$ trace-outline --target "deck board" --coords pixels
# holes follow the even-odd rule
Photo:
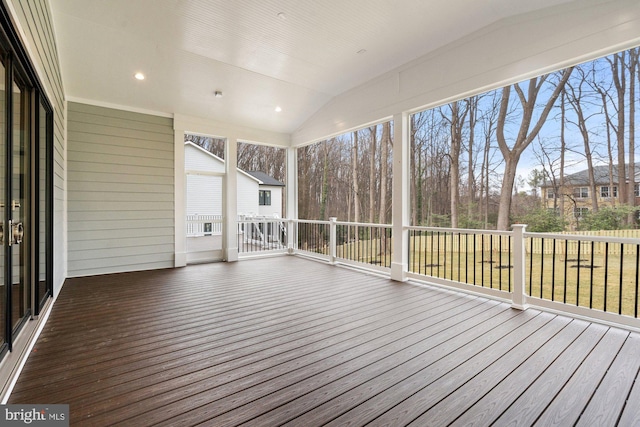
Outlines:
[[[612,425],[617,421],[637,421],[640,336],[635,333],[531,309],[518,312],[505,303],[428,286],[393,282],[383,277],[294,257],[280,257],[248,261],[191,266],[185,268],[68,279],[13,391],[8,403],[69,403],[72,425],[102,426],[111,425],[306,425],[447,425],[484,425],[514,421],[520,424],[543,423],[561,425],[592,421]]]

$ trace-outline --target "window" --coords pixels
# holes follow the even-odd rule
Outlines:
[[[600,194],[601,198],[619,197],[618,196],[618,190],[617,186],[613,186],[612,188],[613,188],[612,194],[611,194],[609,186],[604,186],[600,187]]]
[[[589,196],[589,191],[588,187],[575,187],[573,191],[573,193],[574,197],[579,198],[588,198]]]
[[[548,199],[554,199],[555,197],[555,192],[553,188],[551,188],[546,190],[547,198]]]
[[[583,207],[577,207],[575,208],[574,209],[574,216],[577,218],[582,218],[588,214],[589,210],[589,208]]]
[[[640,197],[640,184],[634,184],[634,194],[636,197]]]
[[[269,190],[259,190],[259,205],[262,206],[270,206],[271,204],[271,191]]]

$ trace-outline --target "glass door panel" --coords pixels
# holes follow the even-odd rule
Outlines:
[[[41,308],[49,295],[49,290],[47,278],[47,243],[46,239],[47,227],[47,187],[48,183],[47,178],[47,137],[48,117],[46,108],[38,101],[38,147],[37,151],[38,161],[38,171],[36,179],[38,180],[38,220],[37,235],[38,267],[37,271],[38,276],[36,281],[37,309]]]
[[[28,183],[29,175],[28,167],[29,161],[29,144],[24,143],[29,140],[28,129],[29,110],[27,93],[14,81],[12,87],[12,105],[13,111],[11,161],[11,189],[9,202],[11,210],[9,243],[11,250],[11,305],[12,312],[11,319],[13,332],[17,330],[23,320],[30,314],[31,292],[29,277],[29,266],[30,260],[28,248],[28,240],[24,238],[25,230],[29,229]]]
[[[9,310],[8,303],[9,291],[5,281],[6,273],[5,264],[6,260],[5,256],[6,244],[6,240],[8,235],[7,228],[7,219],[5,215],[6,210],[4,200],[6,193],[6,113],[5,102],[6,98],[5,83],[5,69],[4,64],[0,63],[0,237],[1,241],[0,248],[0,335],[0,347],[4,347],[7,342],[7,314]]]

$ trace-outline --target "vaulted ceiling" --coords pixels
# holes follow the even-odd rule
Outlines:
[[[169,114],[178,114],[232,123],[277,132],[292,133],[332,98],[375,77],[502,19],[569,2],[564,0],[235,0],[51,0],[51,4],[66,94],[68,98]],[[133,78],[136,72],[143,72],[146,78],[140,81]],[[215,97],[216,90],[222,92],[222,97]]]

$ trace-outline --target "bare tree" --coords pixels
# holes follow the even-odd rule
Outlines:
[[[368,218],[369,223],[374,223],[375,219],[376,184],[377,179],[376,158],[377,136],[377,125],[369,128],[370,135],[369,156],[369,220]]]
[[[351,161],[352,159],[352,180],[353,178],[352,186],[353,194],[354,216],[354,222],[360,222],[360,199],[359,194],[358,169],[358,131],[354,131],[352,134]]]
[[[450,131],[450,151],[449,155],[450,161],[450,209],[451,227],[458,228],[458,210],[460,202],[460,156],[463,139],[463,128],[469,109],[469,103],[464,101],[456,101],[448,105],[449,110],[446,115],[441,108],[440,111],[442,119],[448,123]]]
[[[626,52],[624,51],[613,55],[607,59],[610,65],[613,82],[617,95],[617,124],[615,130],[617,143],[618,177],[618,190],[619,200],[625,202],[628,200],[627,195],[627,186],[625,185],[626,171],[624,130],[625,128],[625,103],[626,81],[625,60],[626,62]]]
[[[628,131],[629,167],[627,197],[627,204],[630,206],[636,206],[635,189],[635,102],[636,104],[635,85],[638,62],[638,48],[629,49],[629,59],[628,63],[629,75],[629,116]],[[635,212],[630,211],[627,220],[629,224],[635,223]]]
[[[587,169],[589,180],[590,195],[593,213],[598,211],[598,196],[596,186],[596,181],[594,172],[592,151],[593,145],[590,136],[589,126],[587,120],[598,113],[594,113],[587,115],[585,113],[585,105],[590,103],[585,94],[583,89],[588,77],[580,66],[574,69],[574,75],[578,78],[567,81],[565,88],[567,98],[577,117],[576,121],[568,120],[568,122],[574,124],[578,129],[582,137],[584,146],[584,151],[587,162]]]
[[[559,80],[554,90],[547,100],[535,125],[531,128],[532,119],[538,96],[543,85],[550,75],[529,79],[527,95],[525,95],[519,84],[502,88],[502,94],[496,134],[498,145],[505,161],[505,169],[501,191],[497,225],[497,230],[506,230],[509,225],[509,217],[511,210],[511,198],[515,180],[517,165],[523,152],[538,134],[549,114],[563,87],[571,74],[573,68],[568,68],[561,72]],[[508,145],[505,128],[511,95],[512,86],[515,91],[521,107],[521,117],[519,129],[511,147]]]

